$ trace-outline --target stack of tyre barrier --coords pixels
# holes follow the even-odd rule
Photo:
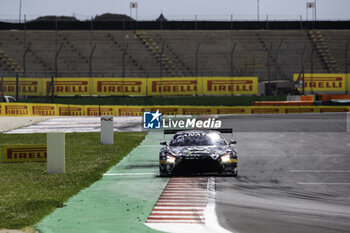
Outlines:
[[[257,101],[253,102],[252,106],[313,106],[314,104],[314,96],[312,95],[305,95],[303,96],[292,96],[295,98],[287,98],[289,99],[286,101]],[[293,100],[288,100],[290,99],[292,99]]]
[[[315,105],[318,106],[349,106],[350,104],[350,95],[348,94],[324,94],[322,95],[318,95],[317,97],[317,101],[315,101]]]

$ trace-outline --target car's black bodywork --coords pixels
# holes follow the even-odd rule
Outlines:
[[[160,150],[160,162],[159,167],[161,176],[170,176],[174,174],[184,173],[188,174],[199,173],[210,173],[214,172],[219,174],[223,174],[237,176],[237,151],[234,145],[235,141],[227,142],[220,132],[213,130],[187,130],[176,132],[168,146],[164,141],[160,143],[165,146]]]

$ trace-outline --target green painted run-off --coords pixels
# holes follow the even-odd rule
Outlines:
[[[82,232],[86,233],[129,232],[157,232],[143,224],[152,210],[162,191],[168,182],[168,178],[162,178],[158,177],[158,155],[160,147],[159,142],[161,140],[162,134],[153,132],[147,135],[144,141],[119,163],[110,169],[107,173],[152,173],[154,174],[115,176],[105,176],[100,180],[80,192],[66,203],[63,208],[59,208],[36,225],[36,229],[40,232],[47,233],[68,233]]]

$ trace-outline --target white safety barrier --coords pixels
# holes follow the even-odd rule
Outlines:
[[[113,144],[114,142],[113,122],[113,116],[101,116],[101,135],[100,133],[101,140],[101,144]]]
[[[57,174],[61,174],[65,173],[65,134],[63,133],[48,133],[47,136],[47,171],[48,173]]]

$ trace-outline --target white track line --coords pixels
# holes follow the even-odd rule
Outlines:
[[[105,176],[131,176],[146,175],[156,175],[156,173],[106,173],[102,175]]]
[[[201,207],[194,206],[184,207],[182,206],[174,208],[175,207],[163,206],[155,206],[153,210],[161,211],[162,210],[168,210],[170,209],[180,211],[180,210],[183,211],[190,211],[192,210],[203,211],[203,208]]]
[[[194,210],[178,211],[172,211],[166,210],[168,211],[163,211],[155,210],[157,211],[152,211],[152,214],[165,214],[163,213],[170,214],[187,214],[196,213],[200,215],[203,215],[204,211],[205,210]]]
[[[305,173],[303,172],[308,173],[350,173],[350,170],[289,170],[290,172],[295,173]]]
[[[231,232],[227,230],[219,225],[216,213],[215,206],[215,199],[216,195],[215,186],[215,177],[211,177],[209,178],[208,187],[208,191],[209,191],[208,195],[209,195],[207,208],[205,210],[206,225],[209,231],[209,232],[226,233]]]
[[[335,183],[319,182],[297,182],[297,184],[304,185],[350,185],[350,183]]]
[[[330,155],[318,154],[319,155],[315,154],[298,154],[284,155],[280,155],[276,154],[274,155],[243,155],[246,157],[288,157],[286,156],[293,157],[350,157],[350,155],[346,154],[328,154]]]

